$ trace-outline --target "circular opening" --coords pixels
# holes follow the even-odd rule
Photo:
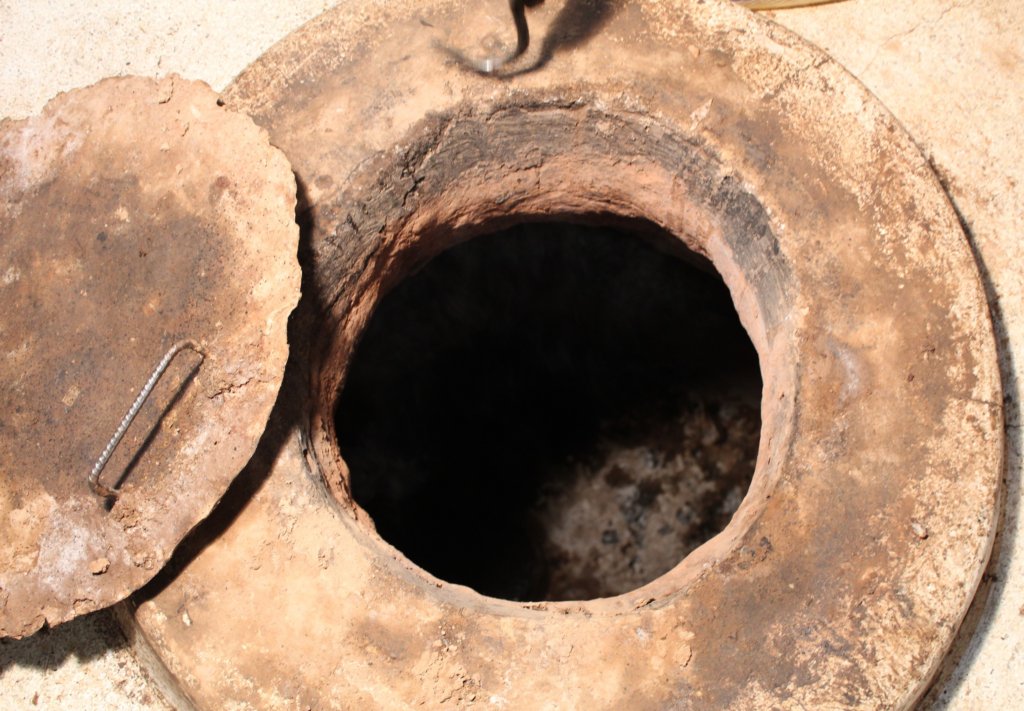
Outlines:
[[[679,243],[642,225],[646,240],[616,229],[558,223],[521,225],[452,247],[381,300],[356,349],[334,417],[340,450],[349,467],[352,498],[371,515],[379,534],[415,563],[441,579],[509,600],[580,600],[617,595],[639,587],[672,569],[691,551],[723,529],[743,499],[753,474],[759,439],[761,382],[756,354],[736,314],[725,285],[706,261],[691,253],[671,255],[655,246]]]

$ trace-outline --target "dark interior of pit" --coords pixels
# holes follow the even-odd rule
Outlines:
[[[381,536],[433,575],[491,596],[513,600],[580,600],[622,594],[662,575],[727,524],[750,485],[758,446],[761,384],[757,358],[720,277],[698,258],[682,259],[652,245],[679,244],[642,226],[649,239],[637,239],[637,231],[557,223],[526,224],[470,241],[441,254],[383,298],[356,351],[335,416],[341,451],[350,468],[352,496],[372,517]]]

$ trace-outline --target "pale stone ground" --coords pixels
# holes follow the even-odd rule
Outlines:
[[[833,5],[774,13],[775,19],[828,51],[865,83],[904,124],[936,167],[972,235],[973,244],[987,278],[999,334],[1007,408],[1008,458],[1004,522],[994,559],[954,655],[924,707],[965,711],[1018,708],[1024,692],[1024,534],[1020,526],[1022,451],[1017,366],[1024,356],[1024,4],[999,0],[850,0]],[[271,44],[336,2],[317,0],[0,0],[0,116],[21,117],[39,110],[53,94],[118,74],[162,75],[171,72],[206,81],[219,90]],[[0,709],[66,708],[161,711],[165,708],[106,613],[70,623],[26,641],[0,643]]]

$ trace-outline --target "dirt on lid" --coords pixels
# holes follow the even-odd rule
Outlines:
[[[208,85],[170,77],[159,81],[121,77],[56,97],[38,117],[0,123],[0,324],[0,614],[0,636],[20,637],[119,601],[152,578],[183,536],[205,517],[254,451],[277,394],[288,353],[286,324],[299,293],[294,179],[287,161],[250,118],[224,110]],[[89,473],[140,389],[171,345],[190,338],[206,357],[186,348],[173,360],[101,474],[101,485],[122,490],[118,498],[99,497],[88,484]]]

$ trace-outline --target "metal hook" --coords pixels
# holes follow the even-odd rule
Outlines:
[[[467,57],[458,51],[439,43],[434,44],[464,67],[479,74],[488,75],[494,74],[500,68],[518,58],[525,53],[529,46],[530,41],[529,30],[525,12],[527,7],[533,7],[540,4],[544,0],[509,0],[509,5],[517,33],[517,44],[515,50],[506,56],[502,57],[493,57],[482,60],[474,60]]]
[[[96,495],[106,498],[115,498],[120,494],[120,490],[107,487],[99,482],[99,477],[112,454],[143,405],[150,395],[153,389],[176,355],[186,348],[190,349],[199,354],[201,361],[206,355],[202,348],[194,341],[189,338],[175,343],[163,357],[138,395],[131,407],[122,419],[116,431],[107,444],[103,452],[93,467],[88,479],[89,486]]]

